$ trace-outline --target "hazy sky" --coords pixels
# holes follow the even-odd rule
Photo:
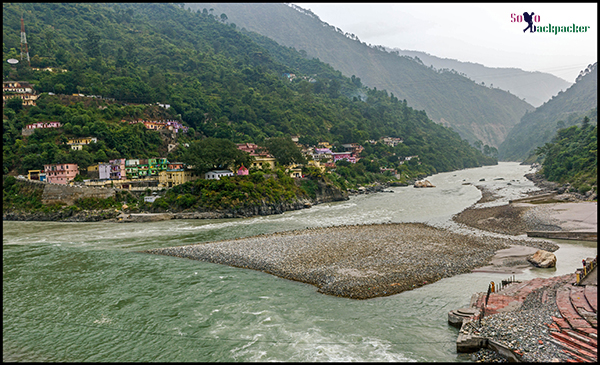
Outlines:
[[[362,42],[394,48],[421,51],[439,57],[479,63],[489,67],[514,67],[529,71],[538,71],[550,73],[573,83],[580,71],[597,60],[597,40],[598,28],[596,3],[486,3],[480,4],[462,3],[450,4],[420,3],[416,4],[396,3],[294,3],[305,9],[309,9],[322,20],[346,32],[355,34]],[[525,11],[539,16],[539,22],[533,22],[537,26],[557,25],[562,26],[586,26],[591,27],[584,33],[524,33],[527,23],[523,20],[519,22],[511,22],[511,14],[522,15]]]

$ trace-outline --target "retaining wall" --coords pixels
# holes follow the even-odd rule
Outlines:
[[[528,237],[536,237],[556,239],[574,240],[597,241],[597,232],[584,231],[580,232],[576,231],[531,231],[526,233]]]
[[[61,202],[70,205],[74,204],[75,200],[82,198],[104,198],[114,197],[117,189],[111,188],[98,188],[82,186],[72,186],[34,181],[25,179],[18,179],[18,182],[33,186],[43,189],[42,200],[42,204],[51,204]]]

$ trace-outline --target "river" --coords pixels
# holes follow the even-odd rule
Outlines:
[[[458,330],[447,324],[447,311],[467,305],[473,292],[486,290],[489,282],[505,279],[501,274],[471,273],[441,280],[414,290],[387,297],[359,300],[340,298],[317,293],[315,286],[286,280],[261,272],[173,257],[144,254],[137,251],[320,226],[392,222],[423,222],[442,227],[456,228],[450,217],[476,202],[482,195],[473,183],[494,187],[507,197],[499,202],[523,196],[524,192],[538,189],[522,176],[530,169],[515,162],[439,174],[428,178],[437,188],[394,187],[393,192],[354,196],[347,201],[318,205],[308,209],[271,216],[242,219],[196,220],[176,220],[148,223],[113,223],[3,222],[3,361],[95,361],[112,362],[157,361],[172,362],[249,361],[470,361],[469,355],[457,354],[455,343]],[[558,241],[557,269],[531,269],[515,277],[524,280],[574,272],[583,257],[596,256],[596,242]]]

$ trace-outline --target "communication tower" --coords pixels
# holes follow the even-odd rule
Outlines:
[[[23,56],[24,54],[23,49],[25,46],[25,51],[27,62],[28,60],[28,64],[30,67],[30,58],[28,50],[28,47],[24,25],[24,20],[22,15],[21,22],[21,60],[23,60]]]

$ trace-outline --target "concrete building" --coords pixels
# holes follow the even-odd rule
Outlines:
[[[47,182],[51,183],[62,184],[66,184],[70,181],[75,178],[78,173],[78,164],[49,164],[44,166],[44,170],[46,174],[47,178]]]
[[[233,176],[233,172],[229,170],[213,170],[206,173],[205,174],[205,179],[211,179],[220,180],[221,177],[226,176]]]

